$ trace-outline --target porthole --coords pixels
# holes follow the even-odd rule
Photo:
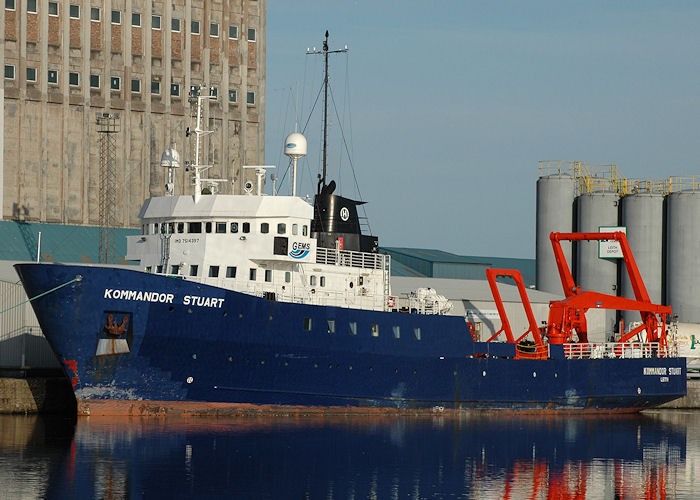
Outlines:
[[[369,368],[369,371],[373,371],[373,367],[371,365]]]
[[[533,372],[533,378],[536,378],[537,375],[536,372]]]
[[[192,357],[192,359],[196,360],[197,358],[197,354],[193,354]]]
[[[483,377],[486,377],[487,372],[485,371],[483,371],[482,374]]]
[[[233,361],[233,357],[231,356],[229,356],[228,359],[229,362],[232,362]]]
[[[289,364],[286,360],[284,363],[285,368],[286,367],[290,365]]]
[[[642,392],[640,387],[637,388],[637,393],[640,394],[642,393],[640,392]]]
[[[318,364],[316,363],[314,363],[314,368],[318,368]]]
[[[192,312],[192,308],[188,308],[187,312],[191,314]]]
[[[265,365],[266,361],[264,359],[260,361],[261,366],[262,365]]]
[[[188,378],[187,376],[186,382],[189,384],[193,383],[193,377],[189,376]]]

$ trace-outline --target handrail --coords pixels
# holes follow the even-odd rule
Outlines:
[[[657,342],[611,342],[607,343],[569,343],[563,344],[565,356],[570,359],[591,359],[614,358],[665,358],[678,357],[678,345],[674,342],[669,342],[665,343]]]

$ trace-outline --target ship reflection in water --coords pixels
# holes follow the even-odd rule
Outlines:
[[[327,499],[382,498],[697,498],[700,485],[694,484],[694,471],[700,467],[700,412],[659,412],[635,416],[603,417],[465,415],[461,417],[371,417],[329,418],[277,417],[229,419],[83,418],[74,423],[66,418],[0,416],[0,481],[3,498],[323,498]]]

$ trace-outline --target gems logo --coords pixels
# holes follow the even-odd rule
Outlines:
[[[302,259],[309,254],[311,245],[308,243],[292,242],[292,249],[289,253],[289,256],[295,259]]]

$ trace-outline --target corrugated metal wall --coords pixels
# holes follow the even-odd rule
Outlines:
[[[21,284],[4,281],[0,281],[0,311],[4,311],[0,316],[0,368],[53,368],[61,366],[42,333],[31,306],[28,302],[13,308],[28,299]]]

